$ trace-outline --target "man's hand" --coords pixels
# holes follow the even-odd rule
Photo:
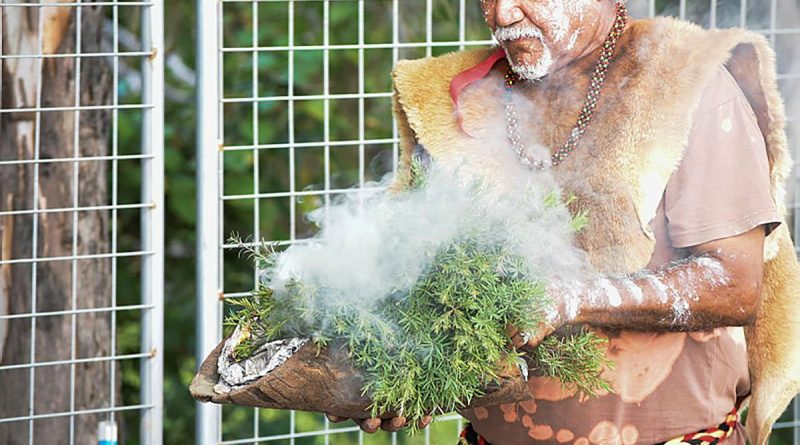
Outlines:
[[[398,416],[387,419],[376,418],[358,419],[353,418],[352,420],[365,432],[371,434],[376,432],[380,429],[391,432],[400,431],[407,423],[405,417],[402,416]],[[432,421],[432,416],[426,416],[418,422],[417,425],[418,429],[423,429],[430,425]],[[340,417],[325,413],[328,420],[332,422],[342,422],[350,419],[344,417]]]

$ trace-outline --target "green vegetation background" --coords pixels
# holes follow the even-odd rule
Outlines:
[[[165,136],[166,203],[164,439],[165,444],[188,444],[194,442],[194,403],[186,390],[195,370],[195,155],[195,92],[191,81],[178,70],[168,69]],[[297,214],[295,236],[303,239],[314,232],[302,215],[324,202],[318,196],[293,201],[287,198],[258,199],[225,200],[224,208],[224,233],[256,234],[273,241],[290,238],[290,212],[293,205]],[[290,94],[287,51],[225,53],[222,70],[225,97],[282,96]],[[235,195],[289,191],[290,158],[288,149],[272,148],[257,150],[233,150],[224,152],[224,194]],[[288,2],[258,2],[257,12],[251,3],[223,3],[223,44],[228,47],[279,46],[288,44]],[[287,101],[261,101],[256,103],[227,104],[224,108],[225,146],[288,143],[290,141]],[[312,143],[295,151],[293,175],[297,190],[319,190],[324,182],[324,103],[321,99],[294,102],[294,141]],[[330,147],[330,187],[341,190],[379,179],[393,168],[393,144],[364,145],[362,158],[358,144]],[[262,436],[289,433],[290,413],[272,410],[255,410],[232,407],[223,408],[223,439],[227,440],[252,438],[256,425]],[[189,67],[195,66],[195,9],[193,0],[165,1],[166,47],[168,56],[178,57]],[[323,3],[318,0],[294,1],[294,45],[323,45]],[[294,52],[294,95],[323,94],[323,50]],[[359,92],[359,50],[353,49],[330,51],[330,92],[334,94]],[[330,3],[330,44],[358,44],[358,2],[350,0],[335,0]],[[358,99],[331,100],[329,132],[331,142],[357,140],[360,126]],[[364,92],[373,93],[390,92],[393,49],[364,50]],[[369,43],[392,43],[392,0],[365,0],[364,42]],[[363,127],[365,139],[388,139],[393,136],[389,98],[365,98]],[[401,42],[426,42],[425,0],[399,0],[399,34]],[[458,41],[459,0],[433,0],[433,41]],[[252,266],[230,249],[224,259],[225,292],[246,292],[254,286]],[[119,151],[136,152],[139,146],[140,113],[120,112]],[[119,304],[135,304],[139,298],[138,263],[120,265]],[[119,314],[118,351],[138,350],[139,317],[127,311]],[[120,202],[137,202],[141,178],[135,168],[120,168]],[[123,366],[123,397],[126,403],[138,403],[139,363],[125,362]],[[466,39],[487,39],[487,33],[478,8],[478,0],[467,0]],[[432,444],[454,444],[458,433],[456,421],[434,423],[429,432]],[[120,214],[120,244],[135,246],[139,227],[138,214]],[[297,433],[324,429],[323,416],[298,412],[294,420]],[[138,414],[126,411],[123,429],[124,444],[138,444]],[[122,102],[138,102],[139,92],[126,76],[121,78],[119,89]],[[701,23],[707,19],[708,2],[689,2],[688,16]],[[124,26],[136,34],[140,25],[131,6],[120,12]],[[717,17],[737,16],[739,1],[725,0],[719,2]],[[357,432],[330,435],[329,444],[359,444]],[[389,433],[363,437],[364,444],[393,444]],[[403,48],[398,51],[399,58],[425,57],[425,48]],[[748,27],[768,28],[769,16],[748,17]],[[774,444],[791,444],[791,429],[776,431]],[[658,1],[656,11],[677,11],[678,0]],[[400,433],[396,444],[423,443],[424,435],[412,438]],[[324,437],[295,438],[295,444],[326,444]],[[459,49],[455,47],[436,47],[434,55]],[[289,444],[289,439],[268,443]],[[254,15],[259,25],[254,34]],[[258,179],[253,175],[257,163]]]

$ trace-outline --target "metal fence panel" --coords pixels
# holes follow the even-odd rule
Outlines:
[[[0,379],[16,371],[27,372],[26,399],[17,401],[24,414],[0,417],[0,437],[8,443],[83,442],[95,434],[77,436],[76,424],[88,417],[95,421],[116,421],[123,430],[138,431],[141,444],[161,444],[163,360],[163,241],[164,219],[163,176],[163,2],[159,1],[4,1],[0,2],[0,30],[10,36],[21,35],[20,20],[26,20],[31,33],[21,46],[13,37],[0,43],[0,66],[4,73],[25,63],[32,74],[21,82],[34,88],[27,93],[7,84],[0,111],[11,127],[20,121],[30,120],[31,154],[0,152],[0,169],[24,169],[32,172],[32,208],[0,207],[6,237],[0,267],[4,275],[17,265],[29,265],[31,272],[27,308],[8,308],[10,295],[0,293],[0,345],[20,341],[21,332],[2,332],[12,323],[24,321],[30,352],[28,360],[18,363],[0,362]],[[69,154],[58,158],[41,152],[44,121],[60,114],[72,121],[69,139],[62,142],[71,147]],[[44,73],[70,64],[72,75],[64,78],[74,85],[74,101],[56,105],[43,92]],[[40,359],[42,343],[57,339],[40,338],[45,326],[62,318],[69,326],[66,358]],[[62,215],[69,223],[69,255],[49,255],[38,230]],[[103,367],[108,391],[93,393],[92,406],[80,406],[75,396],[84,367],[93,364]],[[96,299],[102,304],[84,306],[81,300],[86,284],[81,282],[83,267],[93,260],[109,271],[108,288],[97,291]],[[33,233],[30,258],[9,256],[12,219],[29,216]],[[51,369],[64,369],[68,379],[68,410],[40,405],[38,398],[61,385],[58,381],[42,381],[41,374]],[[87,316],[100,317],[108,328],[108,353],[78,350],[79,338],[92,333],[93,324],[85,324]],[[64,184],[70,198],[68,203],[47,203],[42,190],[49,179],[45,176],[55,167],[71,171]],[[63,264],[70,279],[67,289],[42,288],[39,267]],[[107,81],[109,97],[91,105],[81,94],[81,87]],[[91,14],[96,20],[99,49],[85,51],[82,28]],[[83,219],[94,212],[109,225],[89,234],[79,233]],[[104,134],[107,127],[108,137],[99,141],[104,153],[90,156],[83,153],[92,131]],[[39,430],[46,422],[65,418],[68,425],[53,437],[41,437]],[[109,78],[92,78],[81,69],[97,62],[105,65],[100,71]],[[81,174],[94,166],[102,171],[95,182],[82,183]],[[50,39],[61,33],[75,44],[66,50]],[[98,190],[106,203],[85,205],[86,196]],[[50,310],[46,307],[59,298],[67,300],[66,309]],[[108,249],[92,251],[92,242],[108,239]],[[123,175],[138,177],[133,189],[119,178]],[[120,399],[122,385],[134,385],[124,393],[133,395]],[[138,383],[123,382],[123,375],[138,379]],[[67,23],[64,29],[53,26],[56,22]],[[11,431],[24,433],[10,437]]]
[[[335,197],[372,187],[371,181],[397,168],[397,129],[391,122],[389,71],[397,60],[435,55],[475,45],[492,44],[476,0],[225,0],[214,2],[198,0],[198,110],[200,117],[198,131],[198,361],[221,340],[221,319],[229,306],[226,301],[246,295],[255,283],[256,273],[246,261],[236,261],[235,246],[225,241],[233,229],[286,246],[302,241],[314,233],[304,219],[305,211],[317,205],[328,205]],[[332,425],[320,414],[199,405],[196,430],[198,444],[294,443],[438,443],[456,438],[462,424],[459,415],[444,416],[423,434],[411,439],[404,434],[363,435],[356,427]],[[633,16],[674,15],[710,27],[744,26],[767,35],[779,54],[780,85],[789,105],[791,147],[797,147],[797,100],[793,99],[800,71],[792,66],[800,25],[794,0],[629,0]],[[797,402],[776,426],[776,430],[794,428],[793,444],[800,445]],[[350,70],[349,83],[339,86],[333,77],[342,70]],[[248,186],[228,186],[240,175],[248,176]],[[349,30],[341,28],[342,16],[348,17]],[[798,218],[793,218],[796,233],[800,233]],[[341,118],[350,121],[343,132]],[[229,16],[246,19],[228,22]],[[243,131],[241,122],[250,122]]]

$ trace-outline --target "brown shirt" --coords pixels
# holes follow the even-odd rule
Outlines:
[[[472,422],[475,430],[494,445],[522,445],[572,443],[579,445],[610,445],[651,444],[719,424],[741,396],[748,395],[749,381],[745,342],[742,327],[728,327],[706,332],[680,333],[647,333],[624,331],[598,333],[608,338],[607,355],[615,364],[613,370],[605,370],[604,375],[612,384],[615,392],[588,399],[563,391],[558,382],[543,378],[533,378],[528,382],[534,400],[466,411],[461,414]],[[657,241],[648,268],[656,268],[684,255],[682,248],[743,233],[762,224],[773,231],[781,219],[771,198],[766,148],[752,109],[730,73],[722,65],[706,88],[700,102],[684,159],[669,181],[656,214],[649,227]],[[740,425],[727,443],[744,444],[743,430]]]

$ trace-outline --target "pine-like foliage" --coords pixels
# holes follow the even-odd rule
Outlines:
[[[365,374],[364,393],[372,397],[372,415],[392,411],[404,415],[414,429],[417,420],[428,414],[449,412],[464,406],[484,388],[497,381],[499,373],[518,364],[524,355],[510,345],[505,328],[510,324],[528,331],[534,331],[543,318],[543,310],[551,304],[540,282],[533,280],[524,260],[512,254],[501,244],[484,245],[472,236],[465,235],[437,252],[429,267],[412,288],[394,293],[361,305],[319,301],[320,289],[307,287],[299,281],[290,281],[277,300],[272,289],[260,284],[249,298],[237,300],[240,309],[225,320],[229,326],[240,325],[248,338],[233,351],[237,359],[245,358],[266,341],[290,337],[309,337],[321,348],[335,340],[346,342],[353,364]],[[602,366],[607,364],[601,339],[589,333],[577,331],[564,335],[551,335],[526,358],[537,374],[557,378],[566,387],[591,395],[600,390],[610,391],[609,385],[599,377]],[[269,244],[262,243],[256,247],[244,247],[261,270],[275,265],[277,254]],[[583,215],[572,221],[576,230],[583,222]],[[425,180],[416,174],[416,184],[423,185]],[[243,244],[236,236],[231,240]]]

